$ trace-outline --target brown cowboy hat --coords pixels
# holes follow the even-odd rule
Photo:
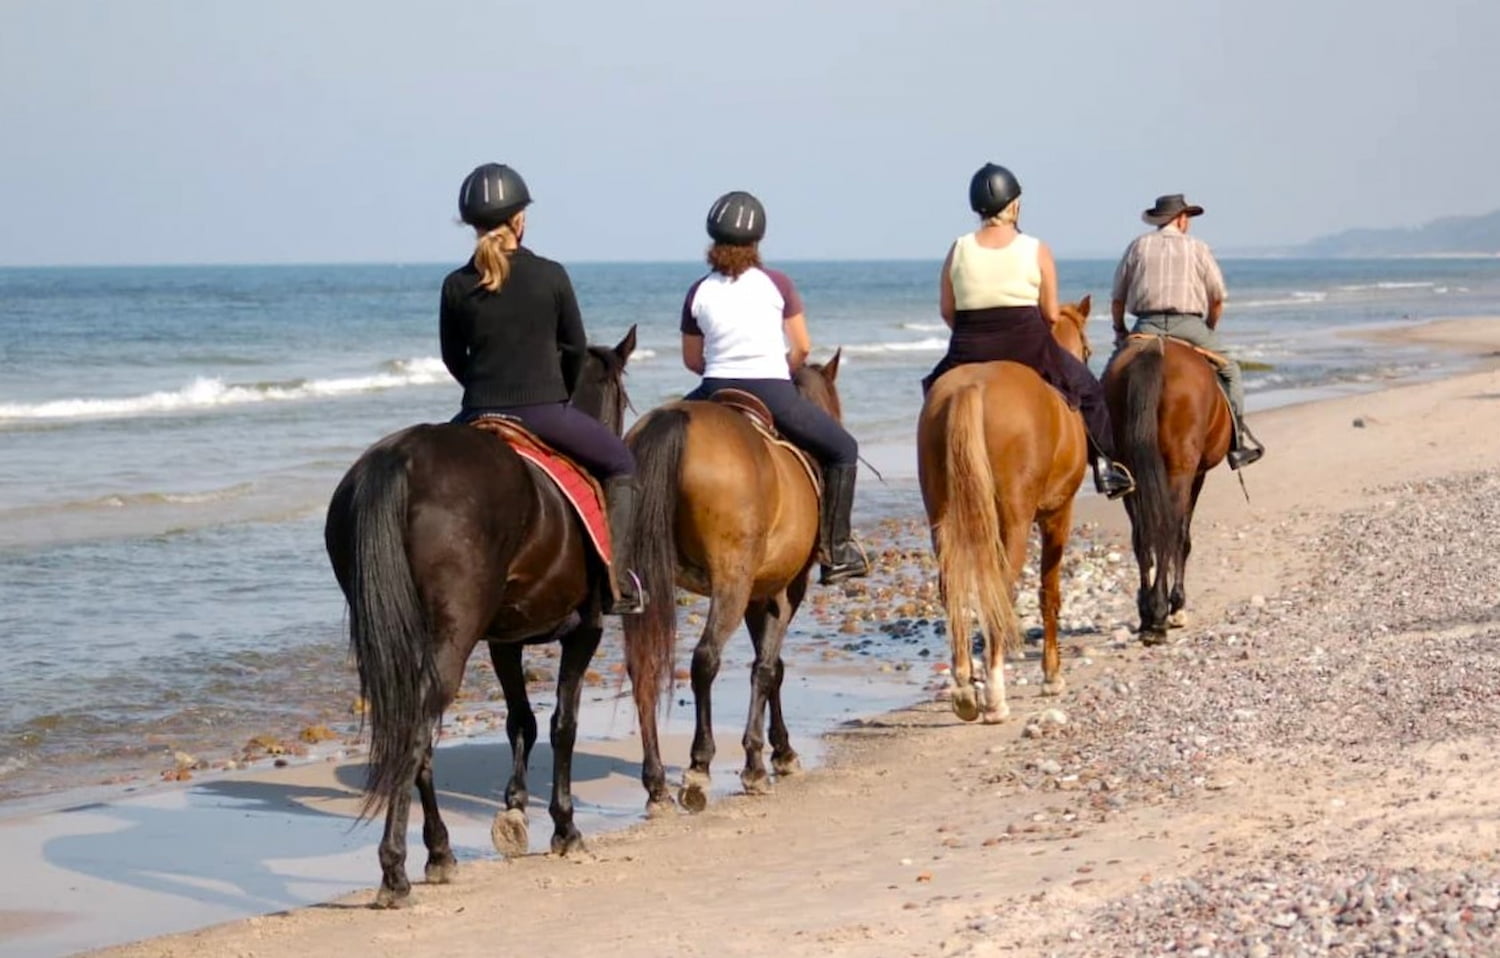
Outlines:
[[[1153,207],[1144,211],[1142,215],[1143,221],[1150,225],[1157,226],[1164,225],[1184,213],[1190,217],[1195,217],[1204,214],[1203,207],[1186,203],[1183,193],[1158,196]]]

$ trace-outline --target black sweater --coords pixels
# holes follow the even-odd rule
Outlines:
[[[480,275],[473,261],[447,275],[442,288],[440,328],[442,359],[450,372],[464,388],[463,409],[516,406],[566,401],[572,393],[585,355],[587,342],[573,288],[563,267],[522,247],[511,253],[511,272],[500,289],[492,293],[479,286]]]

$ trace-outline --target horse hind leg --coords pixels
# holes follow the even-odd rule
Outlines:
[[[427,884],[446,884],[452,881],[457,869],[457,862],[452,850],[448,831],[440,816],[434,783],[432,764],[433,748],[429,741],[416,778],[416,785],[423,812],[423,833],[424,843],[429,853],[424,872]]]
[[[784,718],[781,693],[785,674],[785,666],[779,651],[775,659],[774,681],[770,695],[770,739],[772,746],[771,768],[778,778],[800,773],[802,768],[799,757],[791,745],[788,730]],[[784,628],[788,627],[804,598],[808,582],[808,573],[804,572],[789,586],[787,591],[788,603]]]
[[[750,584],[748,579],[722,586],[716,581],[704,630],[694,651],[691,668],[691,680],[695,701],[695,733],[690,752],[690,766],[684,773],[679,799],[680,806],[691,812],[698,812],[707,807],[711,775],[711,764],[716,752],[712,723],[712,686],[720,666],[722,649],[744,615],[749,600]]]
[[[491,660],[507,704],[506,731],[512,750],[512,773],[505,790],[505,810],[495,816],[491,826],[491,839],[496,851],[507,858],[517,858],[530,851],[527,809],[529,802],[527,775],[530,756],[538,737],[538,727],[526,689],[523,664],[523,646],[518,643],[492,643],[490,647]]]
[[[1008,718],[1010,711],[1006,697],[1004,667],[1009,650],[1008,643],[1011,637],[1003,634],[995,635],[986,632],[984,646],[986,673],[985,687],[979,703],[982,709],[981,718],[984,723],[997,724]],[[1019,573],[1024,565],[1028,541],[1029,521],[1011,517],[1004,522],[1002,544],[1006,553],[1007,569],[1003,586],[1013,607]]]
[[[765,714],[768,702],[776,698],[779,706],[779,687],[784,668],[781,662],[781,648],[790,617],[790,604],[785,592],[773,599],[750,602],[744,619],[755,649],[755,659],[752,665],[750,697],[746,728],[743,739],[746,763],[740,777],[747,794],[764,794],[771,791],[771,782],[763,761]]]
[[[1173,628],[1182,628],[1188,626],[1190,621],[1186,606],[1185,580],[1187,563],[1192,550],[1191,525],[1197,502],[1205,480],[1205,473],[1197,473],[1192,483],[1182,524],[1180,549],[1169,599],[1169,612],[1168,625]]]

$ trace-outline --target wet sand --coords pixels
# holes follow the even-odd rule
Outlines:
[[[593,837],[589,856],[465,861],[456,885],[415,888],[412,908],[391,915],[365,909],[373,893],[112,950],[111,955],[491,954],[500,946],[561,955],[974,954],[1101,954],[1205,949],[1204,954],[1317,953],[1334,933],[1364,944],[1407,937],[1446,953],[1491,954],[1500,784],[1494,759],[1499,696],[1481,694],[1499,644],[1487,630],[1500,573],[1487,539],[1459,552],[1460,531],[1493,522],[1482,477],[1500,465],[1500,374],[1492,364],[1450,379],[1264,412],[1254,422],[1272,454],[1246,474],[1249,504],[1227,470],[1210,477],[1196,524],[1188,592],[1195,623],[1163,649],[1142,649],[1117,627],[1130,619],[1130,563],[1109,562],[1110,547],[1127,533],[1120,507],[1089,497],[1080,506],[1093,550],[1075,569],[1063,616],[1075,619],[1064,663],[1069,690],[1057,699],[1037,694],[1035,658],[1016,666],[1009,724],[965,727],[938,701],[852,723],[832,737],[826,767],[782,782],[770,798],[721,797],[702,815],[672,817]],[[290,819],[328,819],[346,831],[351,782],[331,765],[223,780],[221,800],[240,804],[194,829],[180,804],[199,789],[163,791],[139,809],[82,810],[58,817],[59,834],[13,845],[12,868],[40,903],[0,915],[10,945],[40,942],[72,924],[69,886],[120,917],[113,940],[146,933],[134,920],[152,911],[201,923],[226,899],[284,907],[288,888],[316,889],[323,861],[345,856],[374,883],[374,854],[300,839]],[[481,785],[453,783],[444,808],[473,815],[458,843],[480,855],[493,769],[507,761],[496,744]],[[1431,541],[1463,557],[1436,588],[1380,564]],[[589,745],[585,786],[619,779],[623,817],[632,820],[633,752],[612,758]],[[1406,331],[1460,342],[1482,355],[1500,348],[1500,321],[1474,320]],[[123,831],[160,854],[125,867],[103,844]],[[717,783],[727,789],[739,754],[732,721],[721,732]],[[1377,903],[1412,886],[1428,890],[1363,912],[1359,880]],[[1463,655],[1403,655],[1425,643]],[[1450,669],[1435,684],[1423,670],[1434,659]],[[1319,576],[1331,567],[1360,573],[1347,581]],[[545,836],[545,817],[533,813],[533,841]],[[1330,934],[1319,921],[1356,917]],[[1351,725],[1373,702],[1390,704]],[[913,699],[932,699],[919,678]],[[894,595],[853,596],[878,605]],[[740,684],[727,668],[719,687]]]

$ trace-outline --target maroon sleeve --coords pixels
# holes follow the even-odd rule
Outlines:
[[[789,319],[804,312],[804,308],[801,298],[790,278],[780,271],[763,267],[763,271],[769,277],[784,300],[783,319]]]
[[[693,303],[697,291],[706,276],[694,282],[687,291],[683,304],[680,323],[680,330],[683,334],[700,336],[704,335],[692,311]]]

